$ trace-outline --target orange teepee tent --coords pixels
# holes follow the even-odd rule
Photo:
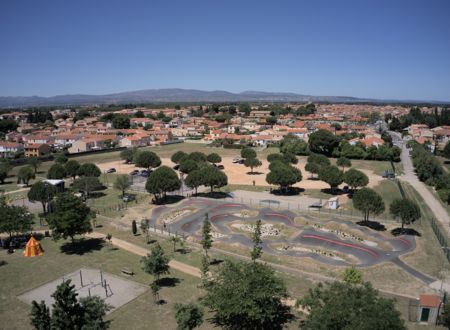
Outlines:
[[[31,237],[27,243],[25,248],[24,255],[27,257],[40,256],[43,254],[43,250],[39,242],[32,236]]]

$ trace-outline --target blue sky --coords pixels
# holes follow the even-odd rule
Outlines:
[[[100,94],[151,88],[169,88],[174,87],[239,92],[247,90],[280,91],[317,95],[339,95],[363,97],[450,101],[450,0],[331,0],[225,1],[213,0],[117,1],[5,0],[0,2],[0,96],[36,95],[45,96],[77,93]]]

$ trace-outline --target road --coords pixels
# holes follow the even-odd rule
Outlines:
[[[406,143],[403,142],[399,134],[394,132],[389,132],[393,138],[394,144],[402,148],[401,160],[403,165],[404,170],[404,174],[398,177],[400,180],[408,183],[414,187],[434,214],[436,219],[441,223],[447,232],[449,238],[450,236],[450,217],[446,209],[442,205],[438,199],[431,193],[426,185],[418,179],[413,166],[411,158],[409,154],[409,149],[406,148]]]

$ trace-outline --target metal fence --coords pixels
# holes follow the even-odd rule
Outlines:
[[[443,233],[437,221],[433,218],[430,219],[431,226],[435,235],[439,242],[448,261],[450,262],[450,247],[447,238],[447,234]]]

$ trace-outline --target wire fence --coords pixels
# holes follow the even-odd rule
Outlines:
[[[118,203],[105,206],[96,206],[95,204],[91,205],[90,206],[91,209],[95,211],[96,214],[107,216],[109,215],[113,215],[118,212],[124,210],[128,209],[128,207],[131,207],[150,199],[152,197],[149,195],[138,195],[136,196],[135,196],[134,200],[127,202],[120,202]]]

